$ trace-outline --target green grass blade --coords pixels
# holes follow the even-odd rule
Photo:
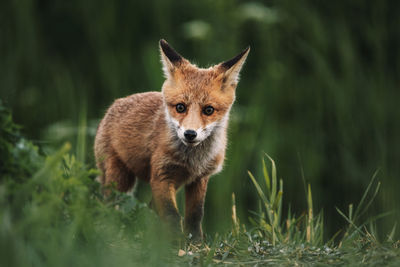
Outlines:
[[[283,181],[284,180],[280,179],[280,189],[278,193],[279,200],[278,203],[278,215],[277,215],[279,219],[279,225],[281,224],[282,218],[281,220],[282,216],[282,207],[283,199],[282,201],[283,197]]]
[[[276,166],[274,160],[267,154],[265,154],[271,162],[272,181],[272,185],[270,199],[271,205],[274,205],[277,192],[277,177]]]
[[[269,193],[271,188],[270,179],[266,165],[264,158],[262,158],[263,172],[264,177],[267,188],[267,192]]]
[[[369,218],[363,223],[359,226],[361,228],[366,225],[376,221],[379,219],[386,217],[393,214],[395,212],[393,211],[387,211],[389,212],[385,212]]]
[[[369,208],[376,197],[379,191],[381,183],[379,182],[378,181],[377,188],[376,186],[375,191],[373,195],[369,201],[365,206],[363,210],[359,213],[359,216],[362,216]]]
[[[337,211],[349,224],[351,226],[355,228],[357,232],[364,236],[365,235],[359,227],[352,221],[337,207],[335,207]],[[348,232],[347,230],[346,232]]]
[[[257,192],[259,196],[263,202],[264,203],[268,203],[267,199],[258,182],[257,182],[255,178],[249,170],[248,173],[248,174],[251,179],[253,183],[256,188]]]
[[[313,211],[312,198],[311,187],[309,183],[308,185],[308,190],[307,199],[308,211],[307,230],[307,241],[309,242],[313,242],[314,236],[313,217]]]
[[[349,204],[349,218],[352,222],[353,220],[353,204]]]
[[[397,226],[397,222],[396,221],[390,233],[387,238],[387,242],[394,242],[394,238]]]
[[[367,187],[367,188],[364,193],[361,199],[359,204],[357,206],[356,210],[354,214],[354,220],[356,220],[357,219],[362,208],[365,200],[372,185],[376,178],[379,171],[379,170],[380,169],[376,170],[372,177],[370,182]]]

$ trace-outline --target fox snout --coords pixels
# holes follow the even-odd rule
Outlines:
[[[178,129],[178,135],[181,140],[185,145],[190,146],[195,146],[202,142],[203,140],[207,138],[208,137],[201,133],[203,132],[202,128],[196,129],[186,129],[185,127],[181,126]]]
[[[184,132],[184,136],[186,140],[190,142],[194,141],[197,136],[197,132],[193,130],[187,130]]]
[[[174,126],[177,136],[181,141],[181,142],[187,146],[196,146],[202,142],[206,139],[212,134],[214,127],[214,123],[212,123],[204,127],[200,127],[196,129],[194,129],[191,127],[187,127],[187,128],[182,125],[179,125],[179,122],[172,120],[173,124],[172,125]]]

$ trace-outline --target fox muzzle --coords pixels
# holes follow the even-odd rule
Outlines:
[[[193,130],[187,130],[184,132],[184,136],[186,140],[190,142],[194,141],[194,140],[197,136],[197,132]]]

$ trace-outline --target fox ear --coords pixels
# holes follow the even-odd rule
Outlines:
[[[248,47],[245,49],[239,54],[233,58],[218,65],[218,66],[221,72],[222,70],[223,76],[223,80],[224,84],[236,86],[239,80],[239,74],[242,67],[247,57],[250,50],[250,47]]]
[[[163,38],[159,41],[161,56],[161,60],[163,65],[163,69],[165,78],[167,78],[171,77],[176,67],[177,67],[182,63],[183,59],[184,58],[180,55],[171,47],[169,45]]]

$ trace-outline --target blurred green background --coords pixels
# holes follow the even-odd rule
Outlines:
[[[185,57],[203,67],[231,58],[249,44],[252,49],[243,70],[237,92],[237,100],[231,114],[228,151],[224,171],[210,182],[206,205],[205,226],[206,232],[222,231],[230,226],[231,194],[235,192],[239,217],[246,221],[249,210],[258,210],[257,196],[246,171],[261,175],[261,159],[265,151],[277,161],[278,175],[284,179],[285,200],[299,216],[306,206],[303,178],[312,185],[315,210],[323,209],[329,237],[346,223],[335,210],[335,206],[345,210],[349,203],[357,203],[374,172],[379,169],[378,176],[382,183],[381,191],[370,215],[386,211],[395,211],[379,223],[380,230],[388,231],[399,218],[400,196],[400,108],[400,1],[292,1],[286,0],[262,1],[213,0],[199,1],[136,1],[22,0],[0,2],[0,98],[11,108],[16,122],[24,126],[23,133],[48,150],[57,148],[66,141],[72,142],[81,158],[94,167],[92,146],[97,124],[114,99],[138,92],[160,90],[163,80],[158,48],[159,39],[164,38]],[[77,137],[80,129],[86,131],[86,142]]]

